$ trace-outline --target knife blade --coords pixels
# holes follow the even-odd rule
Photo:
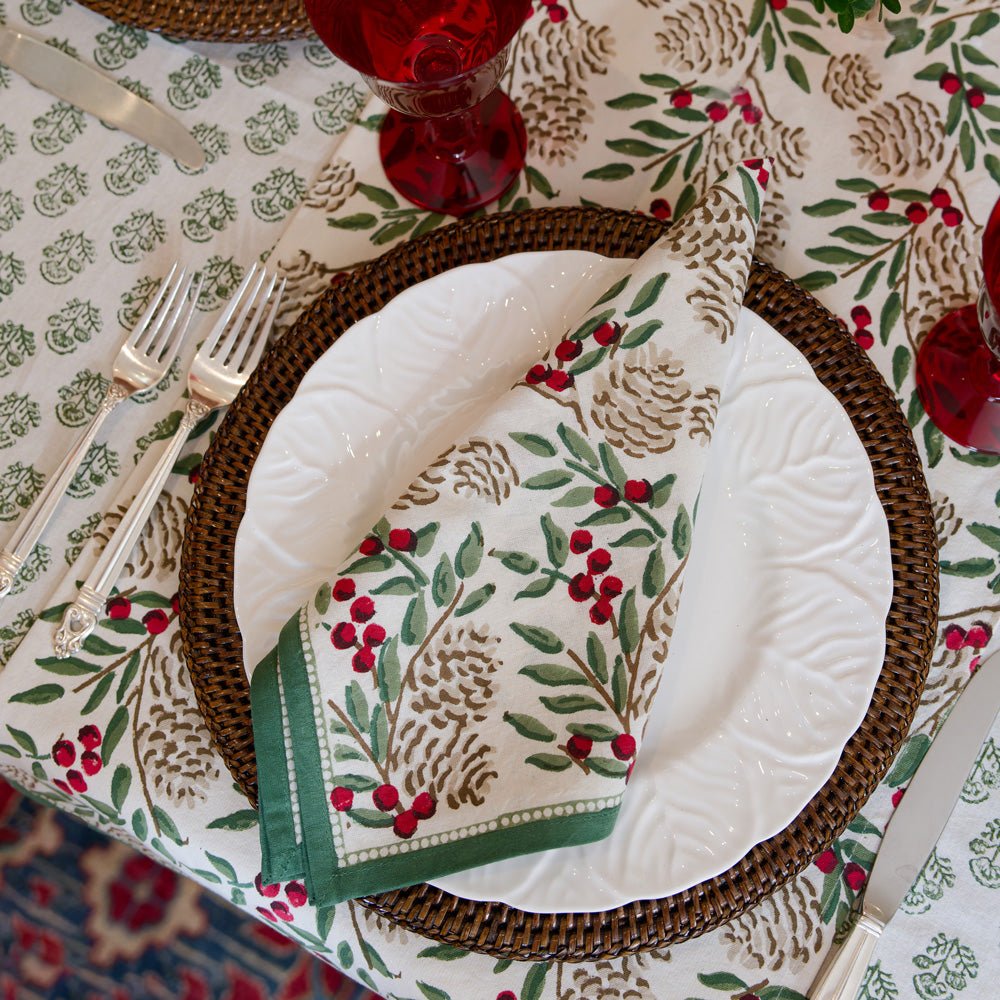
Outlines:
[[[10,27],[0,25],[0,61],[42,89],[159,149],[192,169],[200,169],[205,163],[204,152],[195,138],[177,120],[131,92],[109,77],[56,48]]]
[[[879,936],[901,904],[945,828],[978,753],[1000,710],[1000,651],[983,662],[962,693],[921,762],[887,828],[867,882],[858,921],[841,946],[830,953],[809,992],[810,1000],[854,1000]]]

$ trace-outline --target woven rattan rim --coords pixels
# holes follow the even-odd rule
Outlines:
[[[112,20],[179,39],[203,41],[240,43],[300,38],[312,34],[310,23],[300,0],[155,0],[78,0],[81,4]]]
[[[502,904],[465,901],[425,884],[361,900],[366,906],[429,938],[505,958],[524,960],[588,960],[670,945],[714,928],[734,918],[791,879],[838,836],[878,785],[903,741],[921,697],[936,630],[938,588],[935,532],[928,493],[912,436],[895,399],[869,358],[812,297],[765,263],[754,262],[745,302],[806,355],[820,380],[843,404],[872,462],[877,492],[888,517],[894,580],[883,669],[865,720],[848,743],[833,777],[783,832],[761,844],[722,875],[664,899],[638,902],[607,912],[551,915],[528,914]],[[247,479],[269,426],[315,361],[345,329],[411,284],[458,265],[529,250],[584,249],[622,257],[636,256],[663,233],[663,226],[651,218],[613,210],[556,208],[500,215],[453,225],[399,247],[354,272],[351,278],[320,297],[267,357],[225,417],[203,463],[186,530],[181,567],[181,625],[183,645],[201,712],[232,774],[253,802],[257,791],[248,688],[232,600],[234,542],[245,505]]]

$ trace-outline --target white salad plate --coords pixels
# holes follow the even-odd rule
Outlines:
[[[604,841],[505,860],[436,880],[434,885],[466,899],[499,901],[530,912],[604,911],[640,899],[661,898],[716,876],[789,824],[831,775],[849,738],[864,718],[882,666],[892,583],[888,526],[864,449],[844,409],[818,380],[805,358],[766,322],[745,308],[740,317],[702,490],[683,596],[664,676],[615,829]],[[267,434],[252,472],[235,548],[234,600],[248,674],[273,645],[283,623],[345,559],[407,486],[582,317],[589,305],[631,265],[578,250],[519,254],[454,269],[411,287],[345,333],[312,367]]]

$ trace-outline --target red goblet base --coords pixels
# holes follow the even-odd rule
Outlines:
[[[920,399],[930,419],[945,435],[960,445],[987,453],[1000,454],[1000,362],[986,344],[974,304],[946,314],[928,333],[917,354],[916,379]]]
[[[495,201],[509,188],[524,166],[527,141],[524,125],[516,106],[503,91],[495,90],[479,104],[465,112],[446,118],[417,118],[390,109],[383,123],[380,136],[380,154],[387,178],[407,200],[421,207],[446,215],[463,216]]]

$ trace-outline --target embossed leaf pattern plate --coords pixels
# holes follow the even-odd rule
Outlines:
[[[604,842],[516,858],[454,875],[435,883],[460,897],[501,901],[532,912],[597,911],[678,891],[724,871],[757,843],[782,830],[827,780],[867,707],[883,661],[886,618],[892,591],[888,528],[864,449],[840,404],[816,379],[805,358],[759,317],[743,310],[698,509],[685,589],[663,680],[617,826]],[[408,484],[564,333],[588,303],[630,265],[577,250],[517,255],[455,269],[407,290],[353,328],[312,368],[269,432],[252,473],[235,555],[235,602],[248,672],[269,649],[281,625],[343,558]]]

